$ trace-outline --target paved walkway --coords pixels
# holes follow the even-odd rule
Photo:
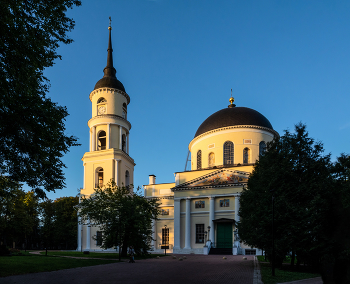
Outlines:
[[[294,281],[290,282],[278,283],[279,284],[322,284],[323,282],[321,278],[322,277],[318,277],[309,279]]]
[[[179,261],[179,254],[176,260],[172,256],[162,257],[159,259],[138,260],[133,264],[126,262],[63,270],[5,277],[0,279],[1,284],[15,283],[36,284],[58,284],[63,283],[67,284],[71,283],[78,284],[101,283],[105,284],[114,283],[122,283],[133,284],[137,283],[188,284],[211,284],[215,283],[226,284],[253,284],[254,256],[247,256],[247,260],[244,260],[242,256],[228,256],[224,261],[223,256],[217,255],[203,256],[205,255],[186,255],[187,259]]]

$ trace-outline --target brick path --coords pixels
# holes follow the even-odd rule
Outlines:
[[[17,283],[34,284],[56,284],[63,283],[67,284],[71,283],[78,284],[101,283],[105,284],[114,283],[121,283],[134,284],[138,283],[187,284],[212,284],[217,283],[224,284],[228,283],[233,284],[253,284],[254,256],[247,256],[247,260],[243,260],[243,256],[228,256],[224,261],[223,256],[217,255],[203,256],[205,255],[186,255],[187,259],[179,262],[177,254],[177,259],[173,259],[172,256],[163,257],[159,259],[155,259],[139,260],[133,264],[125,262],[63,270],[58,271],[37,273],[0,278],[0,284]]]

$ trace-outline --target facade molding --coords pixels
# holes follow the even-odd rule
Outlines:
[[[214,129],[204,133],[196,137],[190,142],[188,147],[191,152],[191,148],[198,142],[202,140],[202,138],[208,138],[210,134],[220,134],[216,132],[223,132],[229,130],[240,130],[245,128],[250,130],[251,131],[255,129],[263,132],[267,132],[268,134],[272,134],[274,138],[275,137],[279,137],[279,134],[274,130],[266,127],[250,125],[238,125],[234,126],[231,126]]]
[[[109,88],[103,87],[104,88],[99,88],[91,92],[89,96],[90,101],[92,101],[92,97],[96,94],[98,93],[105,92],[117,93],[123,96],[127,99],[127,102],[129,105],[130,101],[130,97],[127,93],[122,91],[118,89],[113,88]]]

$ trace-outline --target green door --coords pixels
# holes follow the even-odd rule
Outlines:
[[[232,236],[233,232],[232,227],[232,223],[217,223],[217,248],[232,248]]]

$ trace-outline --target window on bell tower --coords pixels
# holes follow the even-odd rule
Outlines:
[[[107,102],[105,98],[102,97],[98,99],[97,104],[103,103]]]
[[[106,132],[104,131],[100,131],[98,135],[98,150],[105,150],[106,148]]]
[[[122,117],[125,119],[127,119],[127,107],[126,103],[123,103],[123,112]]]
[[[130,175],[128,170],[126,170],[125,175],[125,184],[126,188],[128,188],[129,190],[130,182]]]
[[[126,136],[124,133],[122,136],[122,151],[126,152]]]
[[[97,187],[101,187],[99,188],[103,187],[103,168],[98,168],[96,172],[97,173],[96,186]]]

